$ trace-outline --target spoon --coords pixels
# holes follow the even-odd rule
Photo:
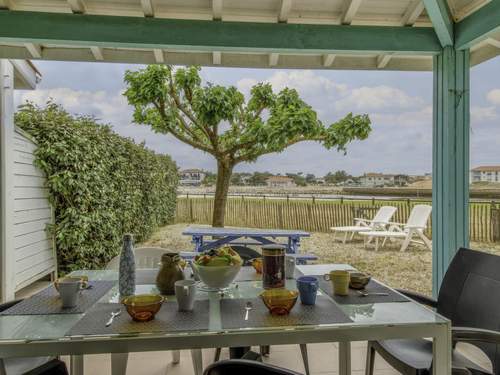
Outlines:
[[[358,293],[360,297],[375,296],[388,296],[388,293],[370,293],[366,291],[358,291]]]
[[[119,316],[121,313],[121,309],[117,309],[116,311],[111,312],[111,315],[109,319],[106,323],[105,326],[108,327],[113,323],[115,317]]]
[[[253,305],[252,302],[248,301],[246,304],[245,309],[246,311],[244,320],[247,321],[249,317],[249,311],[253,309]]]

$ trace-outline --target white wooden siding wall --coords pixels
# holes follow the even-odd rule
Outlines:
[[[14,156],[14,221],[13,225],[15,258],[15,291],[42,277],[55,272],[56,268],[56,262],[53,239],[46,229],[47,224],[53,223],[53,212],[47,196],[47,190],[45,186],[46,177],[43,172],[34,165],[34,153],[37,147],[33,140],[24,132],[16,128],[14,136],[13,152]]]

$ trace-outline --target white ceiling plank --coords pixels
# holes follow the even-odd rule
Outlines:
[[[336,55],[332,54],[325,54],[327,55],[323,55],[322,59],[323,65],[324,67],[328,67],[332,66],[333,63],[335,59]]]
[[[95,60],[99,61],[103,61],[104,59],[103,52],[102,48],[98,47],[90,47],[92,53],[95,59]]]
[[[154,17],[155,13],[154,8],[152,1],[153,0],[141,0],[141,6],[145,17]]]
[[[423,11],[425,6],[422,0],[413,0],[408,7],[403,16],[402,23],[402,25],[410,26],[414,25],[417,19],[419,18]]]
[[[287,22],[290,11],[292,7],[292,1],[294,0],[281,0],[281,3],[278,18],[278,22]]]
[[[276,66],[278,64],[279,58],[279,54],[277,53],[273,53],[269,54],[269,66]]]
[[[378,69],[382,69],[386,67],[391,59],[392,57],[392,55],[388,54],[384,55],[379,55],[377,58],[377,67]]]
[[[155,59],[156,63],[160,64],[165,62],[163,51],[160,49],[154,49],[153,52]]]
[[[342,15],[341,20],[342,24],[351,24],[362,2],[362,0],[349,0],[346,2],[346,6]]]
[[[0,0],[0,9],[12,9],[12,4],[11,0]]]
[[[41,46],[36,44],[30,43],[25,43],[24,45],[32,57],[33,58],[41,58],[42,56],[42,50]]]
[[[68,4],[70,7],[72,12],[78,14],[83,14],[86,12],[86,8],[84,0],[67,0]]]
[[[492,38],[487,38],[486,41],[486,43],[492,46],[500,49],[500,41],[496,39]]]
[[[212,53],[213,57],[212,55],[213,64],[216,65],[221,65],[222,59],[222,53],[217,51]]]
[[[213,20],[222,20],[223,0],[212,0],[212,14]]]

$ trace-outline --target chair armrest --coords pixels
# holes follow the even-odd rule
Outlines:
[[[500,332],[491,330],[475,328],[467,327],[452,327],[452,340],[455,342],[464,342],[469,343],[476,342],[480,342],[496,344],[500,344]]]
[[[387,224],[398,226],[404,226],[407,224],[394,222],[390,222]]]
[[[399,289],[395,290],[407,297],[412,299],[419,303],[426,305],[430,307],[435,308],[437,307],[437,300],[417,292]]]

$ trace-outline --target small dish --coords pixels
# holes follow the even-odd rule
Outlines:
[[[262,274],[262,266],[263,268],[262,258],[255,258],[251,260],[251,263],[255,270],[257,274]]]
[[[134,321],[142,322],[146,322],[154,319],[155,315],[160,309],[164,299],[161,295],[149,294],[142,294],[126,297],[121,301],[125,306],[128,313]]]
[[[269,310],[272,315],[288,315],[294,306],[296,302],[299,293],[295,290],[281,289],[268,289],[261,293],[260,296],[266,306]]]
[[[371,275],[360,272],[351,272],[350,275],[350,282],[349,284],[350,288],[355,289],[363,289],[368,284],[371,279]]]

